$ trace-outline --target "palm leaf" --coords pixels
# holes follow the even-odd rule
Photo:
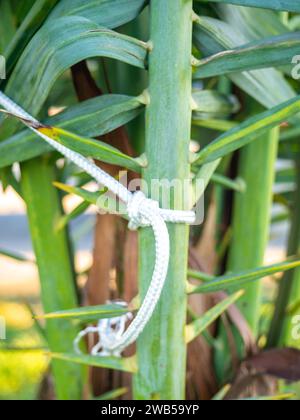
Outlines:
[[[239,73],[229,74],[228,76],[232,82],[238,86],[244,91],[263,105],[269,108],[293,97],[295,94],[293,90],[280,73],[273,69],[267,69],[265,70],[255,70]],[[226,22],[207,17],[201,16],[196,19],[196,24],[194,28],[194,42],[196,47],[207,57],[242,45],[252,41],[252,39],[234,28],[232,24],[227,24]]]
[[[251,282],[256,281],[262,278],[273,275],[277,273],[284,272],[295,268],[300,266],[300,259],[295,261],[287,261],[282,263],[276,264],[270,266],[262,267],[251,270],[247,270],[226,275],[215,278],[214,280],[208,281],[199,286],[189,286],[189,293],[209,293],[227,289],[233,287],[240,288]],[[189,271],[189,276],[197,279],[197,272]],[[202,278],[201,273],[199,279]]]
[[[205,78],[219,75],[252,70],[261,68],[280,67],[284,65],[291,65],[293,57],[298,54],[300,45],[300,32],[294,32],[265,39],[253,42],[237,48],[216,54],[200,61],[197,66],[197,70],[194,74],[194,77]]]
[[[49,313],[42,315],[36,316],[36,319],[44,319],[48,320],[50,319],[79,320],[87,322],[97,321],[97,320],[101,319],[118,317],[118,316],[126,314],[128,312],[128,308],[124,308],[117,304],[106,304],[108,305],[84,306],[86,307],[77,308]]]
[[[27,46],[7,84],[6,93],[13,98],[29,112],[37,114],[48,95],[54,83],[61,74],[75,64],[87,58],[104,56],[120,60],[126,63],[139,67],[144,68],[147,51],[147,44],[132,38],[101,27],[85,18],[69,16],[69,17],[60,18],[41,28]]]
[[[186,333],[186,342],[189,343],[201,334],[220,316],[234,303],[245,293],[243,291],[239,291],[229,297],[225,299],[209,310],[202,316],[186,326],[185,335]]]
[[[117,370],[125,372],[134,373],[137,371],[136,361],[135,357],[126,358],[112,357],[101,357],[86,355],[80,355],[69,353],[49,353],[49,355],[52,359],[57,360],[79,364],[89,366],[99,367],[109,369]]]
[[[219,137],[203,149],[194,159],[194,163],[206,163],[211,162],[239,148],[244,146],[253,140],[257,138],[257,136],[277,126],[288,119],[292,116],[300,112],[300,98],[299,96],[272,109],[249,119]]]
[[[135,98],[123,95],[103,95],[72,106],[59,114],[45,121],[45,125],[51,125],[67,129],[79,135],[87,137],[97,137],[112,131],[118,127],[122,126],[133,119],[141,112],[143,105],[140,98]],[[17,161],[21,162],[36,157],[51,150],[51,148],[47,143],[36,141],[36,135],[27,129],[1,142],[0,143],[0,168],[10,165]]]
[[[142,10],[146,2],[145,0],[99,0],[95,1],[69,0],[61,0],[50,15],[49,20],[53,21],[60,17],[67,16],[79,16],[84,17],[98,24],[107,28],[116,28],[134,19]]]
[[[196,1],[205,2],[210,1],[216,3],[226,4],[230,4],[244,6],[259,8],[263,8],[282,11],[300,12],[300,4],[297,3],[297,0],[198,0]]]

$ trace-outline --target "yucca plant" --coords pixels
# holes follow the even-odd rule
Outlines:
[[[90,191],[91,177],[59,154],[12,115],[0,114],[0,175],[3,191],[10,185],[26,203],[28,220],[40,278],[43,313],[36,316],[45,333],[56,399],[110,398],[124,397],[144,400],[219,399],[284,399],[296,396],[298,386],[287,387],[277,380],[300,381],[299,325],[300,299],[299,148],[298,144],[300,104],[297,79],[300,48],[300,2],[293,0],[148,0],[29,0],[25,2],[0,0],[0,54],[5,58],[6,70],[0,88],[10,98],[43,123],[37,129],[60,144],[96,161],[97,165],[114,177],[122,170],[128,171],[128,180],[140,179],[149,186],[153,180],[185,181],[186,203],[171,193],[170,210],[188,210],[205,197],[204,224],[189,227],[182,223],[168,224],[171,251],[167,277],[158,305],[134,348],[125,351],[121,357],[90,355],[90,342],[84,343],[79,354],[74,352],[74,341],[79,331],[101,319],[118,317],[128,310],[108,301],[120,298],[130,303],[133,313],[138,309],[148,289],[155,260],[155,243],[152,231],[144,226],[138,234],[127,230],[127,221],[114,214],[96,214],[93,264],[85,274],[75,270],[76,245],[70,235],[70,223],[98,201],[107,190]],[[286,261],[265,266],[265,255],[272,227],[283,220],[291,223]],[[63,206],[64,198],[78,196],[82,202],[67,214]],[[280,206],[280,214],[272,216],[273,203]],[[86,279],[84,289],[78,279],[83,275]],[[20,258],[3,249],[2,254]],[[277,165],[278,158],[290,166]],[[277,193],[274,185],[282,187]]]

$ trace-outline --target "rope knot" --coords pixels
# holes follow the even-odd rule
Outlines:
[[[157,201],[147,198],[142,191],[135,191],[132,195],[127,205],[127,210],[129,221],[128,228],[131,230],[136,230],[140,227],[150,226],[150,222],[147,216],[149,212],[155,213],[159,213],[159,205]]]
[[[133,317],[132,312],[128,312],[124,314],[116,317],[104,319],[100,319],[97,324],[97,326],[89,326],[83,330],[79,332],[77,336],[74,341],[74,349],[77,354],[82,354],[80,347],[80,343],[83,338],[89,334],[94,333],[98,334],[98,340],[91,350],[90,354],[93,356],[114,356],[119,357],[122,355],[118,349],[113,349],[115,342],[120,340],[126,328],[127,321],[131,321]],[[115,303],[126,309],[127,305],[124,301],[108,301],[105,303],[110,304]]]

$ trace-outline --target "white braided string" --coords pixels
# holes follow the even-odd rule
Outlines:
[[[120,356],[120,350],[110,350],[114,343],[119,341],[125,331],[126,327],[126,322],[132,320],[133,315],[129,312],[124,315],[112,318],[104,319],[99,319],[97,326],[89,326],[83,330],[79,332],[77,336],[74,341],[74,348],[76,353],[81,354],[80,343],[83,338],[90,334],[98,334],[98,341],[92,348],[90,352],[92,356],[110,356],[108,355]],[[115,302],[108,301],[107,304],[113,303],[117,303],[124,308],[128,307],[126,303],[121,301]]]
[[[160,209],[157,201],[149,199],[140,191],[132,193],[115,179],[98,167],[92,162],[78,153],[67,148],[34,128],[42,125],[39,122],[0,91],[0,104],[9,112],[20,118],[29,128],[59,152],[91,176],[100,184],[106,187],[123,201],[127,206],[129,221],[129,228],[135,230],[140,227],[151,226],[155,237],[155,252],[156,256],[154,269],[150,285],[141,306],[129,327],[125,330],[126,321],[130,318],[130,313],[106,320],[100,320],[97,327],[89,327],[79,333],[74,342],[75,350],[79,351],[79,341],[90,332],[99,332],[99,341],[91,351],[96,355],[114,355],[119,356],[124,349],[135,341],[151,318],[162,291],[167,274],[170,250],[168,229],[165,222],[194,224],[195,214],[191,211],[181,211]]]

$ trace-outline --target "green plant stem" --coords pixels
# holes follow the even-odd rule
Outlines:
[[[266,246],[268,241],[273,185],[279,133],[278,129],[275,129],[269,133],[248,146],[242,151],[239,171],[239,175],[245,182],[247,186],[244,194],[236,194],[235,198],[233,232],[233,238],[231,244],[228,266],[228,270],[233,272],[238,270],[251,268],[263,265]],[[257,333],[259,314],[259,310],[261,302],[261,281],[246,287],[246,295],[240,299],[239,304],[245,317],[255,336]]]
[[[78,305],[75,289],[74,277],[68,244],[67,234],[65,228],[59,231],[55,230],[55,223],[61,216],[61,207],[57,190],[52,184],[55,179],[55,171],[53,163],[47,156],[37,159],[28,161],[22,165],[22,188],[27,206],[28,217],[32,240],[38,266],[41,285],[42,304],[45,312],[50,312],[73,308]],[[78,365],[61,361],[53,361],[52,367],[57,398],[62,400],[81,399],[84,369]],[[78,331],[69,321],[49,320],[46,324],[46,333],[49,347],[52,352],[71,352],[73,347],[73,341]]]
[[[239,176],[246,182],[246,191],[242,194],[236,192],[233,216],[233,231],[228,262],[228,271],[233,272],[262,266],[269,233],[271,203],[272,199],[272,192],[279,135],[279,130],[275,129],[260,138],[254,143],[248,145],[242,149],[239,166]],[[242,313],[245,317],[254,335],[257,336],[260,311],[262,283],[258,281],[245,287],[245,295],[239,300],[238,305]],[[222,350],[216,353],[217,374],[221,383],[229,379],[227,375],[231,370],[231,357],[224,329],[222,328],[220,334],[222,344]],[[238,335],[236,340],[238,351],[241,358],[245,357],[243,343]]]
[[[149,71],[150,83],[149,87],[150,101],[146,114],[146,152],[149,165],[143,172],[143,177],[149,188],[153,179],[182,180],[189,180],[189,146],[191,122],[191,52],[192,30],[192,0],[152,0],[150,5],[151,11],[151,39],[153,46],[149,59]],[[186,320],[187,300],[185,289],[187,274],[188,226],[176,224],[168,226],[171,248],[168,274],[162,296],[153,316],[138,341],[137,349],[139,370],[134,381],[134,398],[139,399],[183,399],[185,386],[186,350],[184,331]],[[152,232],[148,229],[141,229],[139,244],[140,283],[141,296],[144,297],[150,281],[153,269],[154,253],[154,242]],[[172,198],[171,208],[178,208],[182,205],[176,196]]]
[[[296,269],[289,272],[286,272],[280,282],[277,299],[275,305],[275,311],[273,316],[268,338],[268,347],[271,348],[276,347],[282,344],[290,346],[294,346],[299,348],[299,340],[293,339],[292,332],[292,316],[288,316],[286,313],[287,307],[294,304],[299,299],[300,293],[300,269]],[[288,246],[288,255],[294,255],[299,253],[300,249],[300,166],[300,162],[298,159],[295,163],[296,169],[296,178],[297,188],[295,192],[294,203]]]

